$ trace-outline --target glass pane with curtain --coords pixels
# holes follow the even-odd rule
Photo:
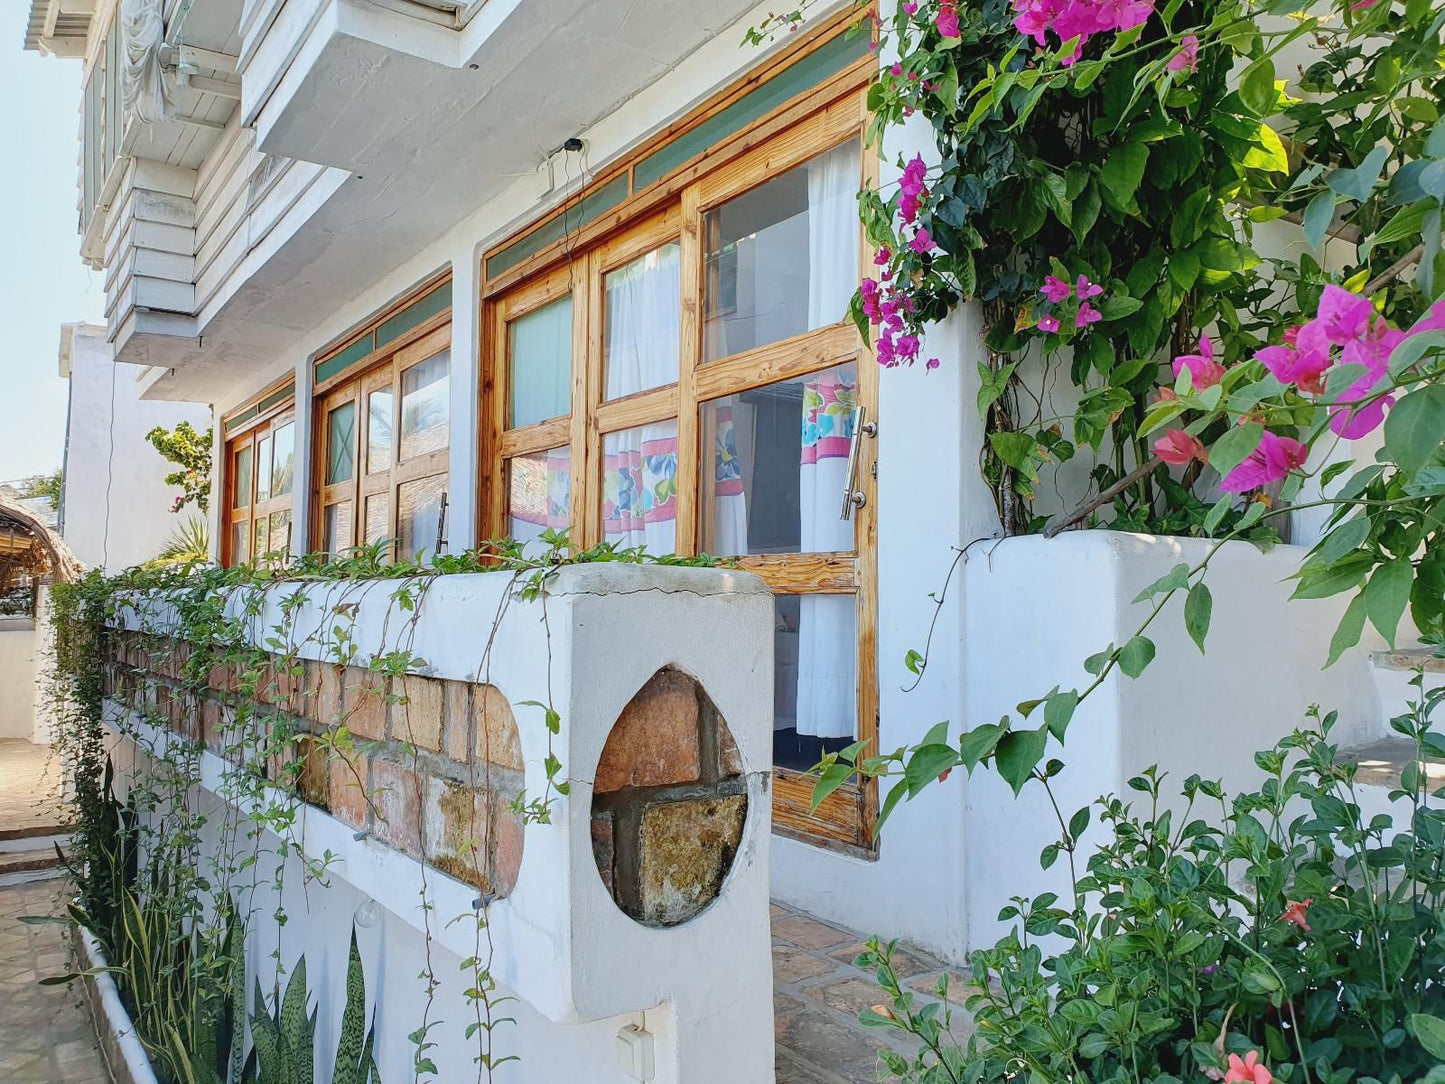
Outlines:
[[[368,474],[384,473],[391,468],[393,439],[392,434],[394,395],[390,386],[369,392],[367,396],[368,428],[367,462],[366,469]]]
[[[572,357],[572,301],[569,295],[511,322],[508,327],[508,428],[517,428],[569,413]]]
[[[774,763],[804,772],[819,762],[825,753],[835,752],[855,741],[857,713],[857,608],[855,595],[775,595],[776,610],[774,644]]]
[[[701,422],[704,449],[712,448],[711,459],[704,458],[705,477],[702,498],[702,550],[717,556],[854,551],[854,520],[843,521],[840,514],[854,424],[857,382],[855,366],[852,363],[703,403]]]
[[[348,401],[331,410],[327,417],[327,452],[326,485],[349,482],[354,477],[355,461],[355,419],[356,409],[354,401]]]
[[[605,275],[604,355],[605,398],[611,400],[677,382],[679,374],[680,340],[680,245],[672,241]]]
[[[252,450],[250,445],[237,450],[234,457],[232,500],[232,508],[244,508],[250,506],[252,483]]]
[[[400,454],[403,461],[446,449],[449,439],[449,388],[450,358],[449,351],[444,351],[405,370],[401,376],[401,421]]]
[[[352,547],[353,505],[350,499],[329,504],[324,510],[324,535],[323,542],[326,553],[339,554]]]
[[[861,185],[859,144],[855,139],[778,176],[706,213],[704,220],[706,255],[704,279],[704,361],[713,361],[843,321],[859,279],[860,229],[856,197]]]
[[[289,552],[291,515],[289,510],[282,510],[270,513],[268,533],[269,538],[268,545],[268,550],[280,554],[284,557]]]
[[[364,544],[373,545],[390,537],[390,505],[389,494],[381,493],[368,496],[365,500]]]
[[[231,524],[230,557],[230,562],[232,566],[244,564],[249,560],[250,523],[247,519]]]
[[[271,495],[275,497],[291,493],[293,488],[295,459],[294,450],[295,436],[294,425],[289,423],[273,430],[274,457],[271,474]]]
[[[569,525],[571,492],[570,479],[570,453],[568,448],[563,447],[510,458],[506,463],[508,506],[508,531],[511,537],[524,543],[531,543],[546,530],[565,530]]]
[[[399,557],[410,561],[423,553],[434,556],[438,551],[438,537],[447,485],[447,475],[440,474],[402,484],[398,488],[398,513]]]
[[[603,442],[604,460],[601,499],[604,538],[607,542],[629,548],[644,547],[652,555],[673,554],[676,546],[676,514],[677,424],[674,419],[607,434]]]
[[[254,521],[253,530],[253,543],[251,549],[251,559],[258,563],[268,551],[268,521],[266,516],[262,515]]]
[[[256,479],[255,490],[255,500],[264,501],[270,498],[271,494],[272,462],[272,439],[267,435],[256,442],[256,451],[255,474]]]

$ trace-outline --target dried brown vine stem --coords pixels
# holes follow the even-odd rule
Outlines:
[[[1082,505],[1064,519],[1052,525],[1042,533],[1045,538],[1051,538],[1067,528],[1081,521],[1091,513],[1110,502],[1116,496],[1150,474],[1164,462],[1157,456],[1153,456],[1147,461],[1101,492],[1096,497]]]
[[[1363,294],[1369,296],[1398,278],[1407,268],[1421,259],[1424,252],[1423,242],[1407,253],[1388,268],[1366,284]]]

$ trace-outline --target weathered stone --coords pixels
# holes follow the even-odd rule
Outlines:
[[[474,761],[479,764],[489,763],[496,766],[518,771],[524,769],[518,726],[510,704],[497,687],[480,683],[472,688],[473,733],[475,742]]]
[[[719,761],[718,770],[720,776],[726,778],[741,775],[743,770],[741,756],[734,738],[720,714],[715,711],[711,713],[716,721],[718,756]]]
[[[826,1006],[854,1018],[865,1009],[886,1000],[886,996],[875,981],[863,978],[855,974],[834,981],[807,987],[805,992],[808,997]]]
[[[420,855],[422,840],[422,798],[417,774],[412,768],[376,757],[371,764],[371,784],[376,810],[375,833],[386,843],[415,857]]]
[[[639,884],[640,920],[653,925],[675,925],[696,915],[717,897],[741,841],[747,808],[745,795],[730,796],[659,803],[648,808],[643,812],[640,841]]]
[[[389,680],[383,675],[374,674],[361,667],[348,667],[342,679],[343,720],[353,737],[365,740],[380,741],[385,737]]]
[[[366,828],[370,821],[370,772],[367,758],[353,754],[350,759],[332,751],[327,766],[329,807],[331,814],[352,827],[359,829]]]
[[[629,702],[609,733],[594,779],[594,792],[605,794],[627,787],[658,786],[696,781],[700,773],[697,685],[690,676],[671,669],[657,673]]]
[[[614,885],[615,845],[613,815],[607,812],[593,812],[591,819],[591,839],[594,858],[604,885],[610,895],[615,893]]]
[[[448,875],[481,888],[486,888],[487,858],[489,827],[488,803],[483,793],[455,782],[433,778],[428,781],[425,813],[428,862]]]
[[[443,707],[443,687],[441,682],[418,675],[407,674],[401,678],[399,696],[396,702],[390,705],[392,740],[409,743],[417,748],[435,751],[441,750]]]
[[[470,683],[461,681],[445,681],[444,686],[444,750],[447,756],[454,761],[464,764],[469,762],[472,745],[471,714],[472,693]]]
[[[341,679],[341,668],[331,663],[318,663],[316,672],[317,688],[315,719],[319,726],[324,729],[335,727],[339,722],[342,714]]]
[[[298,738],[297,753],[301,768],[297,777],[298,788],[302,799],[325,810],[330,804],[329,796],[330,782],[327,751],[308,735]]]
[[[774,936],[799,947],[812,950],[830,948],[855,939],[854,935],[847,931],[823,923],[804,915],[799,914],[785,916],[772,921],[772,932]]]
[[[830,973],[836,969],[826,961],[791,946],[783,945],[773,945],[772,950],[774,983],[791,984]]]

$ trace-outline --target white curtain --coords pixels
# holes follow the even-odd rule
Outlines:
[[[606,399],[611,400],[678,381],[680,346],[680,266],[678,245],[670,243],[606,277]],[[609,434],[604,438],[603,529],[606,541],[629,547],[645,547],[651,555],[672,554],[676,547],[676,504],[677,422],[669,421]]]
[[[849,447],[853,434],[856,383],[836,372],[820,374],[806,383],[803,402],[800,477],[801,552],[849,551],[854,547],[854,523],[840,516]],[[855,595],[807,596],[800,600],[796,729],[799,734],[833,739],[854,737],[856,730],[857,644]],[[809,327],[816,328],[843,320],[858,279],[858,226],[856,196],[860,183],[858,143],[852,141],[814,160],[809,166]]]

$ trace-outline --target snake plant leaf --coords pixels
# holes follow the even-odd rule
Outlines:
[[[290,978],[282,1003],[279,1021],[281,1051],[285,1058],[289,1078],[286,1084],[313,1084],[314,1032],[308,1027],[307,1012],[308,990],[306,980],[306,961],[303,955],[298,960]]]
[[[233,903],[228,921],[227,945],[229,958],[228,992],[230,1035],[229,1055],[224,1084],[242,1084],[245,1061],[245,1023],[246,1019],[245,990],[246,967],[244,930]]]
[[[365,981],[355,927],[353,926],[350,947],[346,986],[347,992],[336,1056],[333,1084],[365,1084],[371,1045],[370,1029],[366,1027],[365,1010]]]
[[[251,1019],[252,1038],[257,1062],[256,1084],[290,1084],[282,1054],[280,1033],[276,1023],[266,1011],[264,996],[257,978],[255,994],[255,1011]]]

